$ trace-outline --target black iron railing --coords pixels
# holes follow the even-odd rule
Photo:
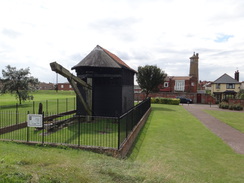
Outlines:
[[[121,144],[125,141],[134,128],[138,123],[146,112],[147,112],[151,105],[151,101],[150,98],[148,98],[137,105],[130,110],[119,117],[118,122],[119,120],[118,135],[118,148],[120,148]]]
[[[75,110],[59,114],[49,113],[43,113],[43,120],[44,124],[43,128],[28,127],[26,122],[27,118],[27,113],[18,113],[7,111],[0,111],[0,140],[8,140],[31,143],[50,144],[77,146],[83,146],[100,147],[118,149],[132,131],[146,112],[150,107],[150,99],[147,99],[134,107],[123,115],[119,117],[86,116],[76,115]]]

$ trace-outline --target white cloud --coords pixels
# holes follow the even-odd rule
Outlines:
[[[0,0],[0,68],[2,69],[7,65],[25,68],[29,67],[33,75],[42,81],[53,82],[56,76],[49,67],[50,62],[56,61],[69,69],[82,59],[98,44],[122,58],[129,65],[136,70],[138,66],[149,64],[157,65],[170,75],[189,75],[189,58],[195,50],[200,56],[200,80],[214,80],[224,73],[232,74],[238,68],[240,72],[240,79],[244,81],[244,67],[243,63],[244,53],[244,37],[242,29],[244,22],[244,3],[240,0],[201,0],[197,1],[189,0],[138,0],[134,1],[124,0],[106,0],[102,1],[96,0],[85,1],[77,0],[39,0],[35,1],[27,0],[10,0],[6,1]]]

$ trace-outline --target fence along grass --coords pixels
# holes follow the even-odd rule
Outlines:
[[[47,143],[72,145],[81,146],[97,146],[104,147],[117,148],[118,136],[118,123],[117,118],[97,117],[93,117],[93,121],[87,121],[83,120],[87,117],[81,116],[75,119],[73,115],[67,116],[62,116],[49,123],[54,123],[58,120],[67,120],[72,119],[71,122],[68,122],[64,125],[60,127],[56,127],[50,130],[46,124],[46,128],[39,130],[32,127],[28,127],[13,131],[14,132],[7,133],[0,135],[1,140],[2,139],[15,140],[29,142]]]
[[[7,140],[15,140],[19,141],[28,142],[47,144],[60,144],[65,145],[86,146],[90,146],[110,148],[119,149],[133,129],[137,124],[145,113],[150,107],[150,99],[145,100],[130,110],[126,113],[119,117],[110,117],[90,116],[88,119],[87,116],[82,116],[74,115],[75,111],[68,115],[63,116],[59,114],[59,115],[50,121],[47,120],[52,118],[44,118],[46,121],[43,129],[38,130],[35,128],[25,127],[21,129],[12,131],[7,133],[6,131],[0,135],[0,139]],[[21,114],[26,118],[27,114]]]
[[[15,104],[17,105],[0,106],[0,127],[4,127],[7,125],[12,125],[21,123],[26,121],[26,117],[27,113],[34,113],[32,114],[38,113],[39,106],[39,102],[43,104],[43,109],[45,116],[49,115],[51,113],[60,113],[76,109],[76,99],[77,98],[73,97],[71,98],[51,99],[50,100],[38,101],[34,101],[26,103],[25,103],[21,105]]]

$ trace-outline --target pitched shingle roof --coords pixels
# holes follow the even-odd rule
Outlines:
[[[239,82],[227,74],[226,73],[224,74],[214,81],[213,83],[218,83],[220,84],[223,83],[221,84],[226,83],[241,83]]]
[[[87,66],[90,67],[99,67],[116,68],[123,68],[136,72],[131,68],[124,62],[118,57],[114,54],[105,49],[98,45],[89,53],[89,54],[76,65],[71,69],[75,69],[81,67]]]

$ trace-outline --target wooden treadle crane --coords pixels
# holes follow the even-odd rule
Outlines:
[[[88,115],[92,115],[92,89],[91,85],[87,84],[86,82],[79,78],[80,77],[75,76],[62,66],[56,62],[55,62],[50,63],[50,64],[52,71],[53,71],[61,75],[67,79],[71,85],[75,92],[79,100],[84,107]],[[77,86],[77,84],[81,85],[85,90],[86,92],[86,99],[85,101]]]

